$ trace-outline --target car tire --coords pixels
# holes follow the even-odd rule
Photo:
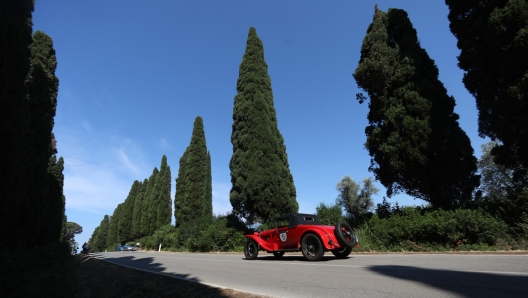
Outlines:
[[[347,247],[341,250],[333,250],[331,251],[333,255],[337,258],[342,259],[347,258],[350,253],[351,253],[352,249],[353,248]]]
[[[279,259],[282,258],[285,252],[284,251],[280,251],[278,252],[272,252],[272,254],[273,254],[275,258]]]
[[[319,238],[314,234],[309,233],[305,235],[302,239],[301,243],[301,247],[302,253],[306,260],[311,261],[320,261],[324,254],[324,250],[321,242]]]
[[[246,259],[250,260],[254,260],[257,258],[258,254],[258,245],[253,240],[249,239],[248,239],[245,244],[244,247],[244,252]]]
[[[339,242],[340,245],[345,247],[352,248],[357,244],[357,238],[349,224],[345,222],[339,222],[338,224],[337,222],[334,232],[336,237]]]

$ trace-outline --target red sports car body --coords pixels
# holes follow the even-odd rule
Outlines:
[[[290,252],[301,251],[306,259],[310,261],[319,261],[323,256],[325,251],[330,251],[338,258],[346,258],[351,252],[353,247],[357,245],[357,238],[348,224],[344,222],[337,223],[336,226],[321,225],[316,215],[306,214],[285,214],[277,218],[286,225],[282,225],[272,229],[245,235],[246,241],[244,252],[247,259],[252,260],[256,259],[259,250],[263,250],[269,253],[273,253],[275,257],[279,258],[283,256],[285,252]]]

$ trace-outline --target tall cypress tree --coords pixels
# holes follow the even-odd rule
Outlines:
[[[105,215],[98,228],[99,228],[96,238],[96,244],[95,246],[92,242],[92,247],[94,247],[96,251],[102,251],[107,248],[106,241],[108,236],[109,222],[109,216]]]
[[[31,207],[27,191],[32,185],[28,179],[29,173],[29,140],[30,134],[29,123],[30,115],[25,82],[30,66],[30,55],[29,48],[32,41],[32,13],[34,5],[33,0],[22,0],[18,1],[0,1],[0,129],[0,168],[3,172],[0,181],[0,239],[10,239],[4,243],[4,247],[11,248],[20,247],[28,247],[34,234],[27,225],[29,218],[21,215],[21,209]]]
[[[135,202],[133,217],[132,222],[132,232],[133,238],[138,238],[144,236],[141,231],[141,224],[143,209],[143,205],[146,195],[148,180],[144,178],[144,181],[140,183],[138,191]]]
[[[180,167],[176,183],[175,208],[176,226],[180,226],[182,223],[199,218],[212,218],[212,208],[208,208],[212,205],[212,194],[210,166],[210,158],[206,146],[205,134],[202,119],[199,115],[195,120],[190,144],[180,159]]]
[[[133,229],[132,227],[133,221],[132,223],[133,218],[135,202],[137,195],[139,191],[140,185],[139,181],[135,180],[132,185],[128,195],[123,204],[121,216],[119,223],[119,234],[122,240],[123,241],[127,241],[132,240],[133,236],[132,233]]]
[[[157,208],[154,214],[153,209],[154,202],[157,197],[156,184],[156,180],[159,173],[159,170],[155,167],[148,181],[146,193],[146,196],[143,203],[143,207],[141,223],[142,235],[149,235],[153,233],[155,229],[155,224],[157,220]]]
[[[47,243],[58,241],[64,233],[66,221],[65,208],[65,197],[63,193],[64,180],[64,176],[63,172],[64,168],[64,160],[61,156],[57,161],[55,154],[49,160],[47,170],[48,174],[47,178],[48,192],[45,197],[48,199],[48,211],[46,214],[49,218],[46,224],[45,232],[47,240]]]
[[[492,150],[496,162],[515,171],[514,179],[526,186],[528,182],[526,178],[528,169],[528,102],[528,45],[528,1],[502,0],[487,1],[475,0],[446,0],[449,10],[450,29],[458,40],[457,46],[461,51],[458,57],[459,67],[465,71],[463,82],[468,91],[475,97],[479,116],[479,134],[502,142]]]
[[[290,171],[283,137],[279,131],[274,105],[270,78],[267,71],[268,67],[264,59],[264,51],[262,42],[257,35],[255,28],[251,27],[248,34],[246,49],[241,62],[237,84],[237,94],[234,99],[234,105],[231,141],[233,145],[233,153],[230,164],[232,188],[230,192],[230,199],[234,213],[251,223],[257,220],[266,222],[273,219],[282,213],[297,212],[298,206],[296,199],[296,191]]]
[[[27,79],[28,95],[31,119],[30,124],[30,144],[29,148],[31,165],[30,178],[32,186],[29,191],[30,203],[27,216],[32,219],[31,233],[33,233],[34,245],[38,245],[58,241],[60,237],[64,206],[62,189],[56,189],[57,185],[56,179],[62,180],[57,176],[62,175],[62,167],[59,173],[52,174],[50,166],[51,158],[52,154],[56,153],[52,132],[57,102],[58,84],[58,79],[55,75],[57,62],[52,39],[40,30],[33,34],[33,41],[30,47],[31,59],[31,67]],[[62,181],[57,182],[62,185]],[[53,182],[53,186],[48,184]],[[52,192],[51,187],[55,188]],[[59,223],[59,229],[56,228]]]
[[[167,165],[167,156],[163,155],[160,168],[160,175],[157,181],[160,185],[159,186],[160,191],[158,199],[157,216],[157,228],[167,225],[171,223],[172,210],[171,189],[171,175],[170,166]]]
[[[207,152],[207,163],[205,173],[206,175],[204,181],[204,194],[203,217],[205,218],[210,218],[212,219],[213,212],[212,199],[212,178],[211,159],[210,152]]]
[[[458,123],[459,116],[454,111],[455,102],[438,79],[438,69],[418,42],[417,35],[405,11],[398,9],[389,9],[388,14],[376,8],[373,22],[369,27],[362,46],[360,62],[353,76],[359,86],[367,92],[370,98],[368,119],[369,123],[366,129],[367,141],[365,145],[371,157],[371,165],[369,169],[387,189],[387,195],[403,192],[431,203],[434,207],[450,208],[470,200],[474,189],[479,186],[479,178],[476,174],[476,161],[469,139]],[[362,94],[357,95],[361,104],[367,98]]]

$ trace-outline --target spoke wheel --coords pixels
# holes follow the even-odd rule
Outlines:
[[[258,254],[258,245],[253,240],[249,239],[248,239],[245,244],[244,247],[244,252],[246,259],[250,260],[254,260],[257,258]]]
[[[334,232],[336,237],[341,245],[345,247],[353,248],[357,243],[357,239],[351,227],[345,222],[339,222],[336,226]]]
[[[309,261],[317,261],[321,260],[324,254],[323,246],[322,246],[321,242],[317,236],[313,234],[307,234],[303,237],[301,245],[303,256]]]

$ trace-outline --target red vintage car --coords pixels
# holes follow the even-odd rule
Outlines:
[[[257,258],[259,250],[263,250],[274,255],[277,258],[281,258],[285,252],[292,252],[301,251],[305,258],[309,261],[318,261],[322,259],[325,251],[329,251],[338,258],[346,258],[351,252],[353,247],[357,245],[358,240],[350,226],[344,222],[337,223],[336,226],[327,226],[320,223],[316,215],[306,214],[296,214],[289,213],[280,216],[278,219],[281,225],[275,228],[251,234],[247,234],[243,237],[247,238],[244,248],[244,252],[246,259],[253,260]]]

